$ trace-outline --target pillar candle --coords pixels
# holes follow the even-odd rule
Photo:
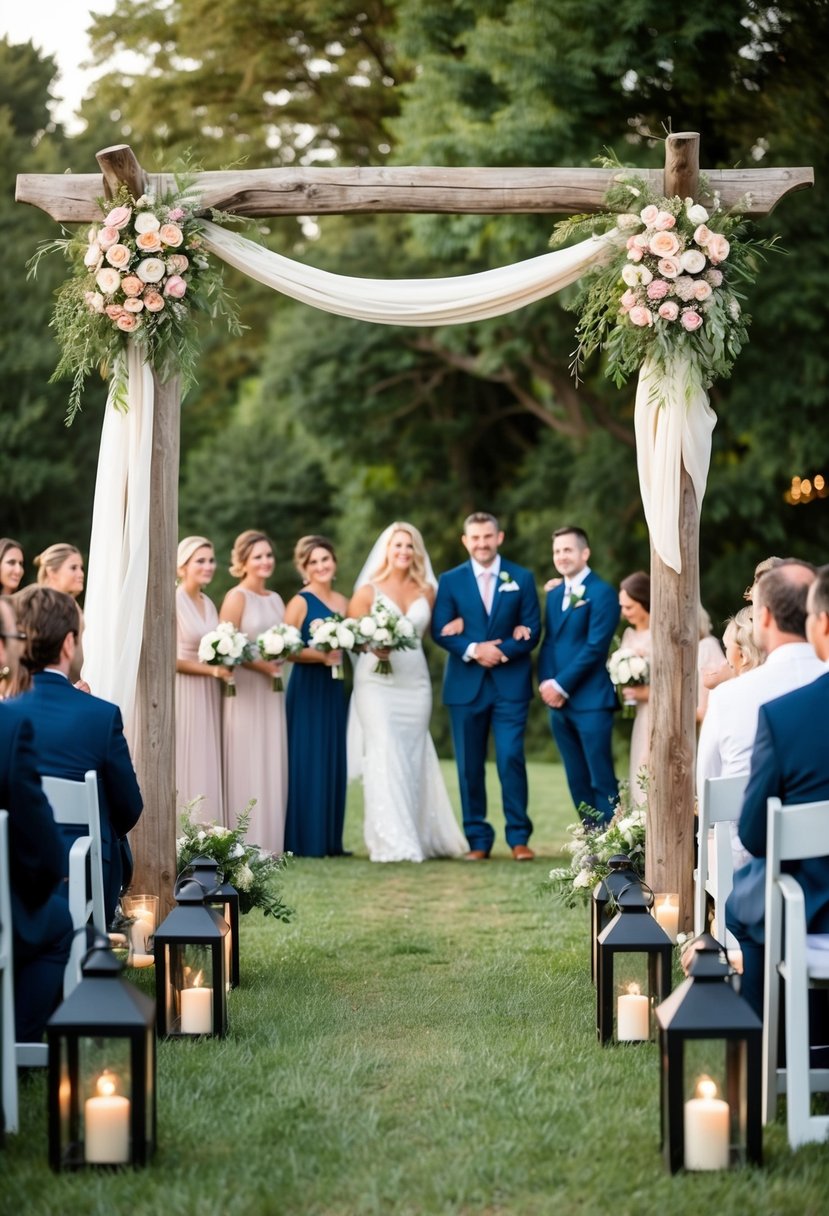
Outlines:
[[[716,1097],[716,1085],[710,1078],[702,1077],[697,1084],[697,1097],[686,1102],[684,1108],[684,1161],[686,1170],[716,1170],[729,1168],[729,1106],[725,1101]]]
[[[87,1100],[84,1105],[84,1157],[88,1164],[126,1164],[129,1159],[130,1099],[114,1093],[115,1083],[111,1076],[105,1073],[97,1081],[97,1095]]]
[[[617,1041],[637,1041],[646,1040],[650,1037],[649,1014],[649,998],[645,995],[641,995],[637,985],[630,984],[627,992],[619,995],[617,1005]]]
[[[213,992],[212,988],[193,987],[181,990],[180,994],[181,1004],[181,1032],[187,1034],[211,1034],[213,1030],[213,1019],[212,1010]]]
[[[678,934],[678,921],[679,915],[678,900],[675,895],[657,896],[654,907],[654,917],[674,944]]]

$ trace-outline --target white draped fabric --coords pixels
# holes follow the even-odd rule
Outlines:
[[[131,347],[128,358],[128,413],[119,413],[109,400],[103,428],[95,495],[87,593],[84,676],[95,693],[119,704],[126,723],[131,721],[142,638],[148,567],[150,466],[154,384],[150,370]],[[467,323],[505,314],[548,296],[577,281],[588,269],[603,262],[622,237],[618,230],[590,238],[570,248],[473,275],[419,280],[377,280],[342,276],[300,264],[209,222],[205,224],[205,248],[217,257],[283,294],[322,310],[370,322],[409,326],[432,326]],[[653,370],[645,363],[637,396],[636,425],[643,502],[657,551],[672,568],[679,570],[678,510],[679,460],[683,459],[695,482],[698,503],[702,503],[714,417],[704,392],[689,392],[687,369],[678,364],[675,383],[662,383],[656,394],[669,402],[666,408],[654,405]]]

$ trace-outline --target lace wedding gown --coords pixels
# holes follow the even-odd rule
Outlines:
[[[432,857],[457,856],[467,851],[466,841],[455,819],[429,729],[432,701],[431,683],[422,646],[415,649],[392,652],[390,676],[376,674],[377,657],[369,653],[358,657],[354,680],[354,704],[362,734],[362,767],[364,790],[364,836],[372,862],[419,861]],[[427,599],[422,596],[414,601],[406,614],[421,640],[428,627],[431,613]],[[400,607],[375,588],[375,598],[399,615]]]

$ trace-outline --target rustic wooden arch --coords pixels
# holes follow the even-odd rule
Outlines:
[[[205,205],[249,217],[379,212],[504,213],[586,213],[600,211],[613,171],[581,168],[468,168],[388,167],[271,169],[202,173],[196,183]],[[646,877],[654,890],[680,893],[680,926],[690,927],[694,836],[694,763],[699,584],[699,533],[697,503],[689,475],[681,468],[680,575],[668,567],[651,551],[653,669]],[[135,760],[146,808],[134,835],[137,888],[160,893],[162,904],[171,904],[175,866],[175,757],[174,704],[175,639],[174,572],[177,547],[180,387],[175,380],[162,385],[155,376],[156,405],[153,432],[149,570],[143,646],[137,693]],[[99,195],[113,197],[123,183],[136,198],[146,191],[149,179],[128,145],[115,145],[96,154],[102,174],[18,175],[16,199],[44,209],[56,222],[97,222]],[[726,209],[749,193],[748,215],[758,218],[770,213],[783,196],[814,185],[812,168],[705,170],[709,190],[717,191]],[[699,134],[685,131],[667,137],[665,170],[640,170],[658,194],[699,198]],[[172,175],[152,175],[157,191],[174,186]]]

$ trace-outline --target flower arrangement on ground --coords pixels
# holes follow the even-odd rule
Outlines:
[[[754,282],[762,254],[774,247],[777,239],[749,240],[744,202],[725,212],[715,192],[706,207],[689,198],[659,196],[635,171],[623,169],[617,160],[599,159],[605,168],[618,170],[606,198],[607,210],[597,215],[574,217],[557,225],[550,243],[557,246],[576,234],[609,229],[610,259],[586,277],[572,308],[581,315],[576,330],[578,344],[571,369],[578,380],[586,359],[599,347],[607,352],[606,373],[620,388],[649,355],[664,372],[672,356],[688,356],[699,384],[706,389],[718,378],[727,378],[746,339],[750,318],[743,310],[741,288]],[[702,191],[707,198],[709,192],[703,178]]]
[[[244,839],[249,825],[252,802],[238,815],[235,828],[225,827],[215,822],[198,822],[191,818],[200,800],[196,799],[186,806],[181,816],[182,835],[177,838],[177,869],[180,874],[196,857],[205,856],[215,860],[221,873],[221,880],[232,885],[238,891],[240,911],[246,913],[258,907],[267,915],[286,922],[294,911],[284,903],[280,889],[281,878],[286,868],[288,855],[277,856]]]
[[[646,806],[627,807],[627,798],[623,796],[610,823],[600,821],[595,811],[583,806],[579,810],[582,820],[568,828],[573,840],[564,847],[572,856],[569,866],[550,870],[548,888],[568,906],[572,907],[581,902],[588,902],[596,885],[610,873],[609,859],[618,854],[626,854],[639,878],[644,878],[646,815]]]
[[[304,648],[304,644],[301,633],[295,626],[283,623],[273,626],[257,637],[257,644],[260,655],[267,661],[279,660],[299,653]],[[273,680],[273,692],[284,692],[283,680],[281,675],[274,675]]]
[[[648,659],[629,648],[620,647],[610,655],[607,664],[607,669],[611,680],[615,687],[622,703],[624,716],[631,716],[635,711],[635,701],[627,701],[624,696],[624,688],[649,685],[650,679],[650,672]]]
[[[337,650],[353,651],[361,646],[367,640],[360,634],[357,621],[353,618],[345,617],[335,613],[327,617],[315,620],[310,623],[310,646],[324,653],[330,653]],[[344,679],[344,673],[341,663],[331,666],[332,679]]]
[[[124,186],[112,201],[100,200],[102,221],[74,236],[43,243],[29,263],[29,275],[35,274],[41,256],[56,249],[63,252],[73,269],[73,277],[58,290],[52,323],[62,354],[52,379],[72,376],[67,422],[79,411],[84,382],[97,366],[106,377],[111,371],[116,379],[116,403],[125,408],[125,356],[127,340],[135,342],[163,382],[181,373],[185,388],[194,381],[197,356],[196,313],[223,318],[231,332],[241,332],[233,301],[223,286],[221,265],[210,260],[204,250],[198,197],[186,179],[177,177],[175,189],[161,197],[146,193],[135,199]],[[232,218],[208,208],[208,218],[223,224]]]
[[[360,618],[357,622],[360,638],[371,648],[391,651],[417,648],[419,641],[415,629],[408,617],[397,614],[376,602],[370,613]],[[387,675],[393,673],[390,658],[378,658],[375,670],[376,674]]]
[[[236,629],[232,622],[224,621],[201,638],[198,649],[198,660],[212,666],[224,666],[232,668],[252,659],[256,653],[246,634]],[[232,677],[223,684],[224,696],[235,696],[237,691]]]

